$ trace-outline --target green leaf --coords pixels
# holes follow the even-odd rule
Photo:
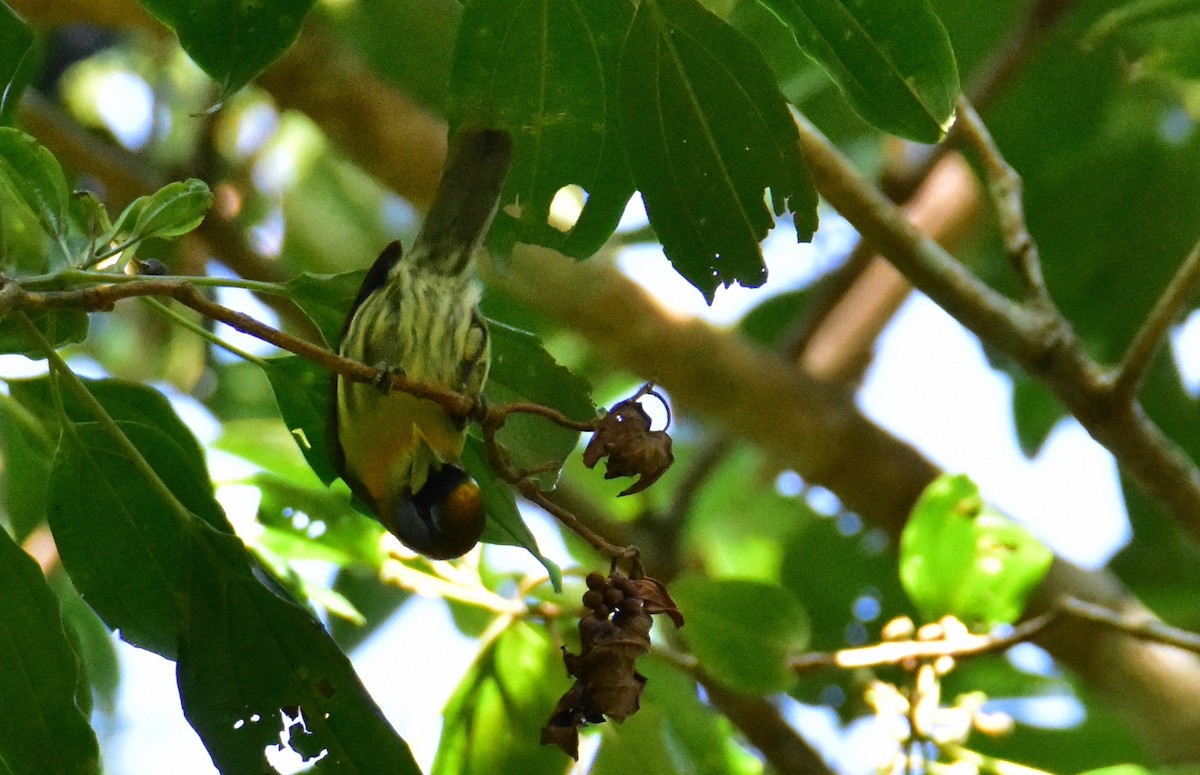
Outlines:
[[[488,323],[492,352],[491,366],[484,394],[488,403],[530,402],[553,408],[573,419],[588,421],[596,415],[588,382],[557,363],[544,348],[538,336],[489,319]],[[564,428],[544,418],[529,414],[517,413],[510,416],[496,438],[510,455],[512,465],[519,469],[555,463],[555,470],[542,474],[540,479],[544,488],[552,488],[558,479],[558,468],[577,447],[580,432]]]
[[[143,384],[114,379],[84,380],[84,383],[95,398],[102,404],[109,415],[118,421],[135,423],[153,428],[165,435],[181,449],[193,474],[206,478],[206,464],[203,450],[193,434],[176,412],[168,399],[160,392]],[[59,417],[54,405],[48,378],[42,377],[38,379],[9,381],[12,396],[49,427],[53,427],[57,438]],[[90,409],[82,405],[69,392],[62,395],[67,416],[77,422],[90,422],[93,418]],[[213,524],[229,529],[223,518]]]
[[[1200,0],[1138,0],[1124,4],[1105,13],[1088,31],[1080,43],[1086,49],[1093,49],[1120,32],[1138,26],[1177,22],[1183,19],[1200,15]]]
[[[515,142],[514,163],[500,201],[520,205],[499,212],[488,242],[503,254],[517,241],[548,246],[580,259],[595,253],[612,234],[634,189],[621,143],[617,101],[620,48],[632,18],[632,5],[626,0],[608,3],[547,0],[514,3],[507,0],[474,0],[466,5],[459,27],[452,79],[452,125],[481,121],[510,130]],[[560,230],[549,223],[551,201],[558,190],[569,184],[577,184],[589,194],[578,220],[570,230]]]
[[[930,484],[919,498],[902,534],[900,549],[900,575],[903,586],[921,613],[930,621],[952,614],[974,630],[990,630],[994,625],[1015,622],[1021,615],[1028,595],[1049,569],[1054,556],[1032,533],[985,505],[975,484],[966,475],[943,475]]]
[[[219,768],[228,772],[266,772],[265,746],[279,744],[281,713],[303,714],[305,726],[290,728],[290,746],[308,759],[325,752],[331,768],[366,773],[418,773],[405,743],[391,729],[326,631],[296,604],[258,582],[240,539],[212,528],[193,514],[220,509],[203,474],[194,470],[184,450],[154,428],[123,422],[120,427],[190,514],[180,514],[96,424],[80,424],[65,437],[52,474],[50,520],[65,568],[92,606],[127,639],[178,660],[178,677],[185,713],[204,741]]]
[[[0,0],[0,121],[6,122],[11,119],[24,84],[19,75],[32,47],[33,37],[32,31],[19,15],[10,8],[7,3]]]
[[[0,672],[0,764],[15,775],[51,772],[72,773],[99,773],[99,745],[85,715],[77,703],[78,693],[88,692],[80,661],[64,629],[60,608],[37,563],[16,544],[4,529],[0,529],[0,663],[5,667]]]
[[[94,694],[99,710],[111,716],[115,713],[121,672],[114,639],[109,629],[90,606],[84,601],[70,583],[65,572],[58,572],[51,577],[50,582],[58,596],[63,613],[63,620],[81,658],[86,676],[85,692],[90,686],[90,692],[87,701],[91,702]]]
[[[111,230],[115,234],[121,235],[127,240],[143,240],[153,238],[168,238],[181,236],[195,229],[202,221],[212,204],[212,193],[205,182],[194,178],[183,181],[176,181],[168,184],[152,194],[139,197],[129,204],[120,215]]]
[[[327,371],[306,359],[290,355],[264,359],[263,370],[272,388],[282,417],[308,463],[323,483],[329,485],[339,477],[330,460],[328,444],[328,424],[330,377]]]
[[[313,482],[314,486],[306,486],[265,471],[251,477],[247,483],[257,487],[261,495],[257,518],[265,528],[264,534],[248,540],[255,549],[265,548],[286,562],[302,559],[317,559],[335,563],[341,567],[358,566],[378,571],[387,556],[380,539],[383,528],[377,521],[360,513],[351,506],[349,495],[344,489],[332,490]]]
[[[941,139],[952,122],[959,88],[956,61],[946,31],[926,0],[890,0],[886,2],[858,3],[845,0],[762,0],[791,29],[802,49],[828,72],[860,116],[879,129],[921,142],[934,143]]]
[[[732,689],[750,694],[761,694],[787,690],[795,681],[787,660],[807,646],[810,628],[805,610],[791,592],[778,586],[743,580],[713,580],[697,575],[683,577],[671,584],[670,591],[686,621],[682,634],[690,649],[710,675]]]
[[[187,625],[181,635],[177,678],[186,717],[202,738],[221,772],[270,772],[263,750],[279,744],[282,730],[289,746],[307,760],[322,756],[318,771],[390,774],[420,773],[406,743],[398,737],[367,693],[348,660],[324,630],[306,611],[261,585],[254,576],[241,543],[236,538],[199,527],[189,533],[188,562],[181,590]]]
[[[338,346],[344,322],[366,274],[366,270],[354,270],[336,274],[317,274],[305,272],[289,280],[285,285],[291,298],[315,324],[329,347],[334,349]]]
[[[173,510],[173,505],[150,484],[131,459],[115,445],[111,437],[95,423],[82,423],[65,433],[52,467],[48,503],[48,518],[64,565],[75,585],[110,628],[120,629],[124,640],[174,660],[183,614],[175,593],[181,586],[188,526]],[[196,472],[180,446],[153,427],[125,422],[119,425],[166,484],[186,505],[206,502],[218,510],[203,472]]]
[[[481,653],[446,705],[442,735],[431,775],[522,775],[557,774],[566,771],[566,759],[557,748],[539,745],[540,728],[545,722],[566,682],[560,651],[542,631],[519,621],[510,626]]]
[[[17,197],[36,217],[48,235],[62,237],[68,232],[67,214],[69,199],[69,188],[61,166],[53,155],[30,136],[16,129],[0,126],[0,175]]]
[[[631,170],[663,249],[675,268],[711,301],[718,287],[736,282],[748,287],[761,286],[767,278],[759,244],[773,225],[772,210],[763,199],[768,188],[775,216],[790,208],[800,240],[809,240],[816,227],[816,196],[799,149],[797,131],[771,71],[751,42],[692,0],[648,0],[640,4],[622,54],[620,98],[623,136]]]
[[[1129,63],[1131,77],[1164,76],[1167,82],[1179,81],[1178,86],[1185,90],[1200,76],[1200,57],[1197,53],[1197,45],[1200,40],[1200,3],[1195,0],[1142,0],[1113,9],[1099,19],[1083,38],[1082,47],[1089,52],[1114,39],[1119,43],[1122,61]]]
[[[89,326],[89,319],[87,313],[77,309],[63,309],[39,313],[29,314],[29,318],[46,339],[56,348],[62,347],[68,344],[83,342],[87,337]],[[0,319],[0,353],[18,353],[34,360],[41,360],[45,358],[44,352],[38,347],[29,342],[20,326],[12,319]]]
[[[260,0],[237,2],[222,0],[140,0],[143,6],[175,32],[183,49],[220,86],[223,97],[230,95],[248,83],[285,52],[297,39],[303,22],[316,0]]]
[[[52,430],[41,418],[17,401],[0,399],[0,442],[4,463],[3,492],[4,514],[16,539],[20,541],[44,522],[47,485],[49,477],[50,461],[57,443],[57,430]]]
[[[468,436],[464,449],[461,462],[464,468],[480,486],[487,520],[481,540],[487,543],[525,547],[546,569],[554,590],[561,593],[562,587],[561,568],[540,553],[536,540],[520,516],[512,490],[509,485],[496,475],[487,461],[486,452],[482,441],[474,436]]]

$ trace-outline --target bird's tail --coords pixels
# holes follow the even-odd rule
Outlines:
[[[431,208],[415,241],[412,253],[427,269],[446,275],[456,275],[465,271],[488,230],[498,207],[500,195],[511,163],[513,146],[511,135],[503,129],[460,129],[451,139],[446,164]]]

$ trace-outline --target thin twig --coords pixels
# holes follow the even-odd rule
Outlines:
[[[1042,274],[1038,247],[1027,227],[1024,214],[1023,185],[1021,178],[1000,152],[989,131],[972,106],[964,97],[957,102],[957,125],[962,136],[973,145],[983,161],[990,193],[997,211],[1001,237],[1006,251],[1024,285],[1027,296],[1048,309],[1053,307]]]
[[[1078,619],[1107,627],[1137,638],[1175,647],[1193,653],[1200,654],[1200,635],[1195,633],[1168,625],[1156,619],[1142,617],[1137,619],[1132,619],[1108,608],[1073,597],[1065,597],[1058,602],[1058,609],[1064,613]]]
[[[982,635],[966,634],[932,640],[916,640],[888,641],[865,647],[845,649],[832,652],[817,652],[798,655],[790,661],[791,670],[801,672],[824,667],[848,669],[893,665],[912,660],[925,661],[947,656],[962,659],[1001,652],[1019,643],[1029,640],[1059,620],[1064,611],[1054,609],[1021,623],[1007,633]]]
[[[1193,247],[1131,342],[1119,366],[1113,374],[1110,388],[1114,399],[1121,401],[1132,401],[1145,377],[1154,357],[1163,345],[1170,328],[1193,295],[1200,277],[1200,241]]]
[[[558,506],[543,493],[535,480],[526,478],[516,483],[518,489],[526,499],[543,509],[566,527],[580,536],[599,552],[615,559],[631,559],[637,557],[639,553],[635,546],[619,546],[611,543],[584,524],[570,512]]]

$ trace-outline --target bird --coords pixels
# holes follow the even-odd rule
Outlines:
[[[465,418],[454,417],[439,403],[388,387],[391,373],[480,399],[491,363],[487,323],[479,310],[480,290],[474,276],[475,257],[494,219],[513,156],[513,137],[503,129],[470,127],[457,130],[448,143],[447,161],[432,204],[409,252],[397,240],[387,245],[369,269],[346,319],[338,346],[339,355],[377,368],[384,377],[375,384],[356,382],[336,374],[331,385],[329,420],[330,456],[336,471],[380,522],[409,549],[432,559],[452,559],[469,551],[481,538],[486,520],[480,487],[459,465],[467,431]]]

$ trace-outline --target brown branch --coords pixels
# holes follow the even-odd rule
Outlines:
[[[1112,375],[1110,389],[1115,401],[1132,402],[1145,377],[1154,357],[1162,347],[1170,328],[1194,294],[1200,275],[1200,241],[1191,250],[1131,342],[1120,364]]]
[[[1110,450],[1128,475],[1200,542],[1200,469],[1136,404],[1113,402],[1106,371],[1087,356],[1081,340],[1056,310],[1015,303],[991,289],[934,242],[917,232],[891,203],[861,177],[847,159],[805,118],[797,116],[802,148],[819,191],[916,286],[981,339],[1017,362],[1027,373],[1043,382],[1099,443]]]
[[[1052,309],[1053,305],[1043,278],[1038,247],[1027,227],[1024,214],[1023,185],[1021,178],[1002,155],[985,125],[969,102],[961,97],[957,104],[957,120],[961,135],[974,147],[983,161],[989,188],[998,216],[1001,238],[1006,251],[1024,285],[1027,296],[1046,309]]]
[[[1062,613],[1087,622],[1100,625],[1142,640],[1174,647],[1196,654],[1200,654],[1200,634],[1170,626],[1152,617],[1144,615],[1134,616],[1118,612],[1097,604],[1071,597],[1065,597],[1059,601],[1057,607]]]

